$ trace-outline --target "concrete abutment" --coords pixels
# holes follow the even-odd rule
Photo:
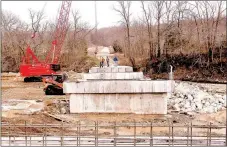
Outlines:
[[[99,68],[97,67],[91,68],[89,73],[84,74],[85,81],[78,82],[74,81],[67,81],[63,83],[63,88],[64,92],[69,96],[70,102],[70,113],[124,113],[147,114],[167,114],[167,100],[172,91],[172,86],[174,81],[170,80],[150,80],[143,78],[142,72],[131,72],[132,67],[124,66],[119,66],[117,67],[109,67]]]

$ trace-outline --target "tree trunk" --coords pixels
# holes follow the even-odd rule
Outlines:
[[[132,57],[129,58],[132,65],[133,69],[136,67],[135,64],[135,59]]]
[[[158,21],[158,35],[157,33],[158,39],[158,52],[157,57],[159,58],[161,56],[160,49],[160,18]]]
[[[223,61],[222,60],[222,50],[223,46],[222,45],[219,49],[219,54],[220,58],[219,56],[219,62]]]
[[[150,40],[149,42],[149,49],[150,55],[150,59],[152,59],[152,55],[153,51],[152,48],[152,44]]]

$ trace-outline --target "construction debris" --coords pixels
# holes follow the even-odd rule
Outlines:
[[[2,105],[2,112],[4,112],[6,114],[8,114],[5,112],[9,111],[12,112],[10,113],[12,116],[12,113],[16,114],[34,114],[39,112],[43,110],[44,106],[42,102],[37,102],[34,100],[7,100],[9,101],[5,101]],[[7,115],[3,115],[5,116],[3,117],[7,117]]]

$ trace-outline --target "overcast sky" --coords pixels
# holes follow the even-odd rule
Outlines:
[[[17,15],[23,20],[28,23],[32,23],[31,22],[29,18],[29,13],[28,9],[39,10],[41,10],[44,6],[45,4],[45,13],[46,19],[53,21],[54,21],[57,16],[57,12],[61,5],[62,1],[2,1],[2,9],[5,10],[10,11]],[[119,15],[116,11],[113,10],[113,5],[117,5],[117,1],[96,1],[97,9],[98,28],[113,26],[115,25],[119,25],[119,20],[121,19]],[[79,10],[82,20],[88,22],[91,26],[91,27],[95,26],[95,1],[72,1],[71,11],[76,9]],[[131,9],[132,15],[132,19],[137,18],[142,15],[141,2],[139,1],[132,1]],[[224,3],[224,7],[226,7],[226,3]],[[216,3],[215,1],[212,3]],[[71,13],[70,16],[72,16]]]
[[[28,23],[30,23],[28,9],[30,8],[34,10],[41,10],[45,4],[46,3],[45,9],[45,13],[46,19],[53,20],[56,18],[58,8],[60,7],[62,2],[60,1],[2,1],[2,9],[5,10],[10,11],[19,16],[20,18]],[[117,25],[119,24],[118,22],[120,18],[120,17],[117,12],[115,12],[112,8],[115,3],[116,6],[116,1],[97,1],[96,3],[97,7],[97,11],[98,27],[99,28]],[[72,1],[71,11],[72,10],[78,9],[83,20],[89,22],[91,26],[95,26],[95,2],[93,1]],[[133,13],[133,17],[137,17],[141,14],[141,10],[140,8],[141,6],[139,1],[133,1],[132,3],[131,10]]]

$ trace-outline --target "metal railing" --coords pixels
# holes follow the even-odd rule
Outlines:
[[[185,125],[174,125],[173,123],[166,125],[154,124],[150,122],[146,123],[137,122],[131,123],[119,123],[115,122],[106,124],[98,122],[89,123],[80,121],[75,123],[66,123],[62,122],[57,124],[51,124],[47,123],[41,124],[30,124],[26,122],[19,124],[2,123],[1,142],[1,146],[16,146],[20,145],[27,146],[92,146],[161,146],[193,146],[197,145],[210,146],[226,146],[226,136],[225,132],[226,126],[219,126],[210,124],[206,125],[195,125],[191,124]]]

